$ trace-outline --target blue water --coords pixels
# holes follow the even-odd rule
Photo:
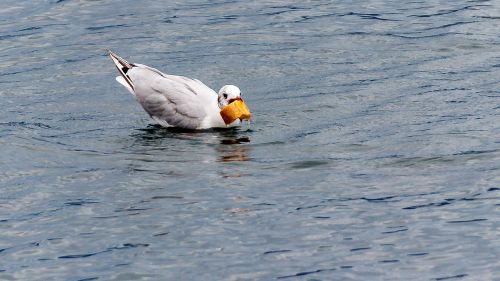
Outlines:
[[[443,280],[500,280],[500,5],[495,1],[268,1],[117,1],[51,0],[37,1],[1,0],[0,13],[0,280]],[[128,60],[159,68],[164,72],[198,78],[216,90],[226,83],[238,85],[254,115],[253,122],[238,129],[195,132],[162,129],[154,124],[126,90],[113,80],[117,73],[103,49],[110,48]]]

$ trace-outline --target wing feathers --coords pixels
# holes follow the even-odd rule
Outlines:
[[[156,69],[140,64],[132,64],[112,52],[108,50],[109,55],[121,75],[115,79],[137,97],[136,98],[147,113],[162,126],[174,126],[192,129],[196,129],[207,125],[205,119],[212,116],[218,116],[217,95],[214,91],[198,80],[181,76],[167,75]]]
[[[135,67],[128,73],[135,85],[135,92],[139,102],[148,113],[156,120],[163,120],[173,126],[194,129],[198,128],[207,114],[204,101],[199,97],[194,88],[189,85],[181,78],[173,78],[169,75],[164,76],[151,69],[147,68]]]
[[[127,72],[135,66],[124,59],[120,57],[108,49],[108,51],[107,49],[108,54],[112,60],[120,74],[124,79],[131,89],[134,89],[134,85],[130,78],[129,76],[128,78]]]
[[[134,90],[130,87],[128,82],[121,76],[117,76],[116,79],[116,81],[125,87],[130,92],[135,96]]]

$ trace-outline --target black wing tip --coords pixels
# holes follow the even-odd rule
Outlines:
[[[107,55],[111,56],[116,55],[112,50],[108,48],[104,48],[103,50],[106,54]]]
[[[135,66],[134,64],[130,63],[113,52],[109,49],[105,49],[108,54],[112,60],[120,74],[126,81],[132,90],[135,88],[130,78],[127,74],[128,71]]]
[[[130,68],[135,67],[135,64],[131,63],[119,56],[115,53],[109,49],[105,49],[105,50],[109,56],[113,59],[117,61],[121,64],[122,67],[126,67],[128,69],[132,69]]]
[[[115,53],[110,49],[107,48],[105,49],[104,50],[108,56],[109,55],[111,57],[116,59],[120,61],[121,61],[125,60],[123,59]]]

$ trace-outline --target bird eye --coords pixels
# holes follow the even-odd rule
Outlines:
[[[223,96],[226,100],[228,96],[226,93],[225,94],[224,92]]]

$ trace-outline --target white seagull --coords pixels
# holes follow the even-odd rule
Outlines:
[[[111,51],[107,50],[121,76],[116,77],[117,81],[131,92],[144,109],[156,122],[165,127],[176,127],[188,129],[203,129],[234,126],[240,124],[242,120],[250,120],[251,114],[241,98],[241,93],[239,88],[233,85],[226,85],[221,88],[218,94],[199,80],[185,77],[165,74],[158,70],[145,65],[128,62]],[[227,116],[226,112],[233,111],[231,116]],[[239,109],[233,109],[237,104]]]

